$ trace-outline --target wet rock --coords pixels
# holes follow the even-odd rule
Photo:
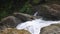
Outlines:
[[[17,18],[13,16],[9,16],[7,17],[2,19],[0,24],[0,28],[3,29],[7,27],[15,27],[20,23],[22,23],[20,22],[22,21]]]
[[[56,24],[52,25],[42,28],[40,34],[60,34],[60,24]]]
[[[0,34],[32,34],[28,31],[23,29],[19,30],[18,30],[14,28],[5,28],[4,30],[0,30]]]

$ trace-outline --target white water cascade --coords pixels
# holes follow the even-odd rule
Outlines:
[[[19,29],[23,29],[27,30],[32,34],[39,34],[41,29],[42,28],[48,26],[52,24],[56,24],[59,23],[60,25],[60,21],[46,21],[42,20],[42,18],[38,19],[36,19],[31,21],[27,21],[23,23],[17,25],[16,28]]]
[[[33,16],[37,16],[38,12],[35,12]]]
[[[42,20],[42,18],[38,19],[36,19],[31,21],[27,21],[23,23],[17,25],[16,28],[19,29],[23,29],[27,30],[32,34],[40,34],[41,28],[48,26],[52,24],[58,24],[59,23],[60,25],[60,21],[48,21]],[[33,17],[34,16],[37,16],[38,12],[34,13]]]

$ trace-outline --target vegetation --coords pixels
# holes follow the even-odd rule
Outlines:
[[[32,2],[32,1],[28,0],[0,0],[0,20],[5,17],[12,14],[14,12],[20,12],[30,14],[32,15],[33,14],[32,5],[28,2]],[[33,0],[33,2],[34,3],[38,3],[39,0]]]

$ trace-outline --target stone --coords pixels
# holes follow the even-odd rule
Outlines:
[[[0,34],[32,34],[28,31],[23,29],[19,30],[18,30],[14,28],[6,28],[2,30],[0,30]]]
[[[42,16],[43,18],[43,19],[47,20],[51,20],[55,21],[56,20],[60,20],[60,0],[44,0],[45,2],[38,5],[34,5],[33,8],[34,12],[38,12],[37,16]]]
[[[44,5],[40,6],[40,11],[38,12],[40,16],[42,16],[44,19],[49,20],[60,20],[60,5],[56,4],[46,4],[48,5]]]
[[[52,21],[56,20],[60,20],[60,5],[58,4],[41,4],[43,5],[38,5],[33,7],[34,9],[34,11],[38,12],[37,16],[40,16],[44,18],[42,19],[49,20],[54,20]]]
[[[25,22],[26,21],[36,19],[36,17],[28,14],[21,13],[15,12],[17,13],[13,13],[13,17],[14,16]]]
[[[12,27],[13,28],[17,26],[18,24],[22,22],[22,21],[17,18],[13,16],[9,16],[7,17],[2,19],[0,25],[0,29],[3,29],[7,27]]]
[[[45,27],[42,28],[40,34],[60,34],[60,24],[55,24],[53,25],[52,25]]]
[[[24,21],[29,21],[37,18],[35,16],[27,15],[29,14],[19,13],[13,13],[13,15],[12,16],[8,16],[2,19],[0,23],[0,29],[8,28],[9,27],[14,28],[19,24],[26,22]]]

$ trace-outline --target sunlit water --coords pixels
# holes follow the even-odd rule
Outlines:
[[[48,26],[52,24],[55,24],[60,23],[60,21],[46,21],[42,20],[42,18],[38,19],[36,19],[31,21],[27,21],[23,23],[17,25],[16,28],[19,29],[23,29],[27,30],[32,34],[39,34],[41,29],[42,28]]]

